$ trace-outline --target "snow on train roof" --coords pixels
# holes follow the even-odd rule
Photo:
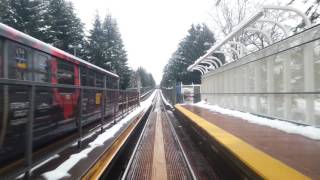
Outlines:
[[[49,44],[43,42],[37,39],[19,31],[11,27],[4,24],[0,23],[0,36],[3,36],[10,39],[26,45],[35,48],[52,55],[57,56],[64,59],[70,60],[76,63],[78,62],[84,65],[89,66],[95,69],[103,72],[115,77],[119,78],[119,76],[118,75],[106,70],[86,61],[68,53],[57,48]]]

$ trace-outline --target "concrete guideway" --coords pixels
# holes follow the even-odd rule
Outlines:
[[[176,138],[175,130],[172,127],[170,120],[166,114],[166,111],[161,101],[160,91],[157,97],[155,109],[151,112],[136,148],[136,152],[131,157],[131,162],[127,167],[125,174],[122,179],[152,179],[156,180],[159,179],[163,180],[168,179],[196,179],[193,170],[190,166],[189,162],[181,146]]]
[[[156,112],[155,132],[154,148],[152,166],[152,174],[151,179],[158,180],[166,180],[167,178],[167,171],[165,154],[164,141],[163,136],[164,138],[163,131],[161,115],[158,111],[159,111],[160,107],[159,108],[159,103],[157,103]]]

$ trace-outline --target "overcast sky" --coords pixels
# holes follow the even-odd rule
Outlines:
[[[147,71],[152,73],[157,83],[159,83],[162,77],[162,72],[163,68],[172,54],[176,49],[179,42],[186,34],[192,23],[200,23],[209,21],[208,13],[214,4],[215,0],[129,0],[71,0],[73,3],[78,14],[85,26],[87,31],[91,29],[96,12],[98,11],[102,19],[105,17],[106,12],[110,13],[117,20],[124,44],[128,54],[129,66],[135,69],[140,66],[144,67]]]

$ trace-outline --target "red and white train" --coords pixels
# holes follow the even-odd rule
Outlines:
[[[31,103],[29,95],[30,87],[21,84],[29,83],[53,85],[65,85],[81,87],[92,87],[83,90],[82,99],[82,123],[84,126],[100,119],[102,115],[109,116],[120,108],[118,103],[119,95],[119,77],[112,73],[74,56],[16,30],[10,27],[0,23],[0,80],[12,79],[17,81],[16,85],[8,85],[0,84],[0,167],[7,162],[22,156],[25,149],[26,139],[26,128],[28,120],[29,108]],[[34,107],[35,107],[33,127],[33,147],[36,148],[49,144],[59,138],[76,131],[78,126],[77,119],[80,107],[80,89],[76,88],[41,86],[36,85]],[[106,93],[104,98],[102,91],[93,88],[104,88]],[[104,101],[105,109],[103,114],[102,99]]]

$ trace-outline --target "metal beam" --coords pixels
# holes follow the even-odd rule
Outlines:
[[[297,9],[289,6],[281,6],[269,5],[265,5],[267,6],[263,6],[263,8],[265,11],[268,10],[279,10],[290,11],[294,12],[300,16],[301,16],[304,21],[306,25],[306,27],[312,26],[311,25],[311,21],[309,19],[304,13]]]
[[[212,63],[215,68],[215,69],[219,67],[217,63],[216,62],[216,61],[208,59],[205,60],[201,62],[207,62]]]
[[[202,76],[204,74],[203,70],[199,68],[195,67],[191,70],[193,71],[196,70],[200,72]]]
[[[286,38],[287,36],[288,38],[289,30],[280,23],[276,21],[268,19],[261,19],[256,22],[266,22],[275,24],[277,26],[284,32]]]
[[[264,35],[270,45],[272,42],[273,42],[270,36],[267,32],[260,29],[254,28],[246,28],[248,29],[244,29],[244,32],[250,31],[259,33],[263,35]]]
[[[233,31],[224,39],[219,43],[209,49],[206,54],[197,59],[194,64],[190,65],[187,69],[189,71],[203,60],[205,59],[214,53],[214,51],[218,50],[218,49],[229,41],[237,35],[237,34],[250,25],[258,19],[263,16],[263,10],[259,10],[257,13],[252,16],[247,20],[241,23],[236,27],[234,31]]]
[[[214,60],[218,63],[220,63],[218,65],[219,67],[223,65],[223,62],[218,58],[214,56],[210,56],[206,59],[210,60]]]

